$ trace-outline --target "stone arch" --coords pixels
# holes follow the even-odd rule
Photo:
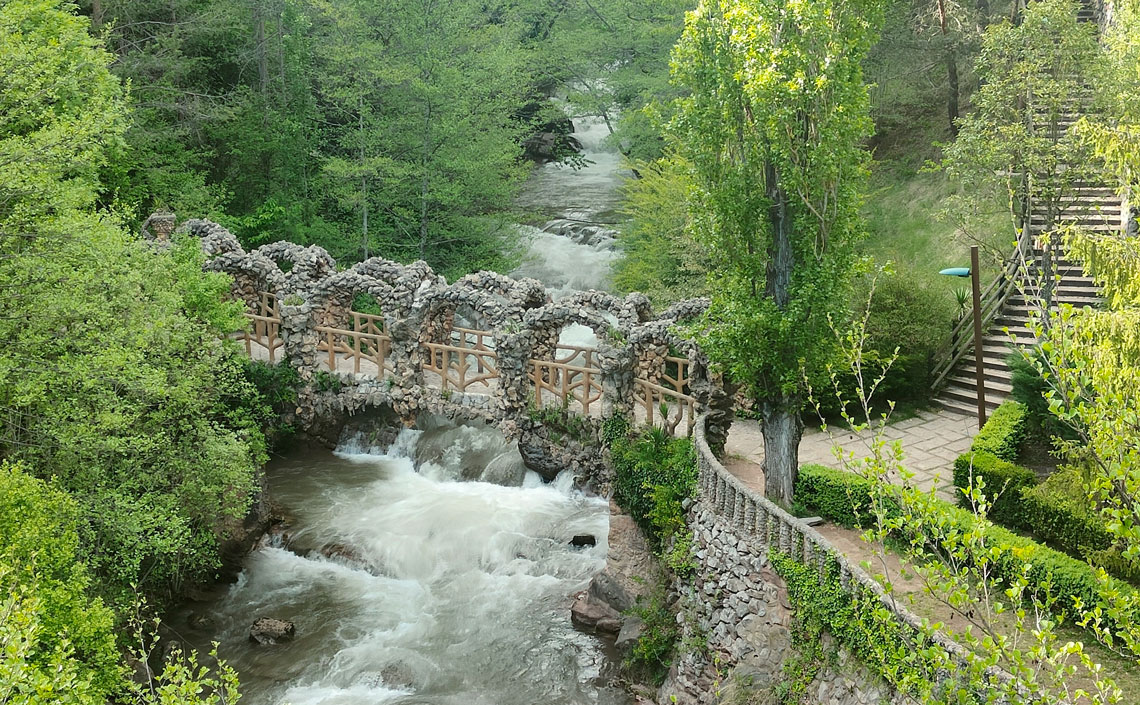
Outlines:
[[[696,298],[677,302],[659,314],[655,320],[660,321],[668,321],[674,323],[683,323],[691,321],[704,314],[712,304],[708,298]]]
[[[235,236],[222,226],[209,220],[199,219],[192,219],[187,221],[175,231],[179,233],[186,233],[200,240],[203,251],[209,256],[219,255],[225,253],[244,253],[244,249]]]
[[[508,318],[519,319],[514,308],[504,304],[501,298],[481,289],[473,288],[462,281],[447,287],[438,287],[427,290],[417,301],[418,333],[426,382],[433,386],[465,392],[489,393],[500,386],[500,361],[498,339]],[[457,325],[457,318],[461,314],[467,325]]]
[[[543,285],[535,279],[527,278],[516,280],[498,273],[485,271],[463,276],[455,284],[481,290],[503,298],[508,303],[521,310],[527,310],[540,307],[548,303],[549,297]]]
[[[349,323],[351,308],[354,300],[358,294],[368,294],[374,297],[381,307],[386,327],[392,325],[404,310],[402,303],[395,297],[393,287],[388,283],[350,269],[327,277],[318,283],[311,291],[310,300],[314,325],[326,327],[340,327]]]
[[[240,250],[236,252],[225,252],[209,259],[204,266],[206,270],[226,273],[232,277],[231,295],[234,299],[243,301],[252,310],[261,311],[264,307],[263,296],[267,294],[278,300],[286,291],[287,287],[286,277],[272,260],[255,253],[246,253]]]
[[[281,268],[282,263],[288,263],[288,267],[282,270],[285,274],[290,292],[302,293],[318,282],[336,272],[336,261],[325,249],[315,245],[306,247],[287,241],[278,241],[255,249],[251,254],[259,254],[275,262]]]
[[[710,376],[708,358],[695,342],[676,334],[671,320],[658,320],[639,326],[630,332],[627,351],[632,364],[632,382],[627,393],[632,403],[633,417],[640,422],[654,424],[659,420],[671,433],[683,424],[686,431],[691,431],[698,415],[709,402],[708,388],[715,383]],[[661,406],[665,406],[663,418]]]

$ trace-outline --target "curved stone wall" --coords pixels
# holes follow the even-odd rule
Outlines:
[[[879,582],[833,547],[819,532],[751,489],[724,468],[711,449],[706,429],[711,419],[702,416],[693,432],[699,470],[699,499],[689,511],[698,568],[683,625],[692,638],[697,631],[707,637],[708,651],[718,656],[715,665],[697,653],[681,656],[664,690],[663,702],[675,695],[676,702],[705,705],[715,702],[710,686],[720,672],[739,668],[759,685],[779,681],[781,665],[793,647],[789,630],[792,614],[786,595],[786,585],[768,560],[774,549],[823,575],[837,567],[842,586],[853,594],[872,595],[902,627],[903,636],[914,645],[928,642],[921,619],[888,594]],[[815,684],[821,702],[849,705],[895,704],[912,701],[866,670],[852,667],[843,678],[822,673]],[[965,648],[941,632],[934,632],[931,640],[955,661],[965,664],[970,656]],[[1009,682],[1010,674],[993,669],[989,676],[999,682]],[[845,688],[834,688],[836,680],[847,683]],[[849,675],[858,674],[858,687]],[[948,671],[942,678],[954,678]]]

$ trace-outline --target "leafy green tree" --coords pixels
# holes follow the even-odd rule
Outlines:
[[[990,26],[985,33],[976,69],[982,83],[974,98],[975,110],[961,121],[960,137],[946,149],[944,165],[962,184],[971,201],[984,199],[998,190],[1007,197],[1015,229],[1049,233],[1061,225],[1065,212],[1079,205],[1079,186],[1097,179],[1101,167],[1094,161],[1088,142],[1067,128],[1067,122],[1088,100],[1087,78],[1096,64],[1098,49],[1095,24],[1077,22],[1078,4],[1071,0],[1045,0],[1028,4],[1018,25],[1005,21]],[[1059,238],[1046,248],[1042,297],[1046,306],[1052,304],[1053,268]]]
[[[0,457],[22,460],[29,473],[51,478],[78,502],[83,520],[79,528],[82,557],[92,566],[100,590],[117,603],[133,593],[132,585],[163,594],[186,581],[211,576],[216,565],[218,539],[245,513],[264,454],[260,410],[244,403],[250,391],[236,346],[221,339],[244,324],[239,306],[222,302],[229,285],[224,276],[202,272],[203,256],[196,242],[180,241],[169,252],[157,253],[93,210],[100,184],[97,174],[124,131],[123,93],[108,67],[113,59],[87,32],[87,21],[73,14],[65,3],[42,0],[15,0],[0,6],[0,69],[5,81],[0,102],[0,218],[0,339]]]
[[[637,167],[641,178],[629,180],[623,187],[622,213],[628,218],[619,241],[623,256],[615,265],[614,284],[623,292],[639,291],[646,294],[659,306],[703,294],[709,271],[708,258],[693,238],[689,228],[689,196],[692,186],[689,166],[680,157],[669,157]]]
[[[69,667],[79,690],[94,699],[122,693],[125,677],[116,644],[113,614],[102,602],[89,596],[90,578],[86,568],[79,560],[79,506],[71,497],[5,462],[0,462],[0,586],[10,597],[0,610],[8,615],[0,624],[13,620],[15,631],[0,638],[13,640],[16,661],[25,662],[20,669],[43,670],[46,675],[64,659],[73,663]],[[0,678],[0,683],[22,681],[24,677],[12,674]],[[12,702],[3,696],[0,685],[0,702]],[[67,684],[68,676],[61,676],[61,683]]]
[[[844,315],[855,245],[863,233],[859,210],[868,157],[863,146],[872,129],[861,63],[875,38],[883,4],[875,0],[840,0],[807,3],[761,0],[720,2],[712,0],[691,13],[673,61],[674,79],[690,95],[679,102],[669,135],[678,153],[693,166],[693,233],[714,255],[713,305],[699,328],[702,345],[731,378],[747,386],[760,402],[765,448],[766,494],[776,500],[790,504],[798,468],[798,447],[803,428],[804,370],[819,370],[830,357],[829,318]]]

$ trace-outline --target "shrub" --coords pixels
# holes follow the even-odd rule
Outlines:
[[[31,663],[42,668],[52,667],[61,659],[74,663],[75,678],[84,683],[94,697],[113,695],[126,685],[113,630],[113,614],[101,601],[89,597],[90,578],[86,568],[77,558],[79,543],[78,531],[79,507],[68,495],[25,473],[17,466],[0,463],[0,590],[9,595],[16,594],[16,603],[8,606],[23,613],[30,620],[26,629],[33,632],[32,641],[23,650]]]
[[[1113,544],[1113,537],[1107,529],[1103,518],[1090,505],[1079,469],[1066,468],[1053,475],[1045,482],[1035,487],[1026,487],[1021,490],[1021,526],[1053,544],[1058,548],[1073,556],[1086,557],[1093,551],[1104,551]]]
[[[1011,371],[1011,399],[1024,406],[1026,418],[1027,430],[1036,436],[1046,439],[1057,436],[1070,440],[1077,438],[1075,431],[1051,412],[1046,395],[1050,388],[1047,382],[1041,375],[1036,366],[1019,353],[1008,356],[1007,363]],[[1040,352],[1035,350],[1034,354],[1039,356]]]
[[[1021,445],[1025,438],[1027,430],[1026,406],[1016,401],[1006,401],[997,408],[974,439],[971,446],[971,450],[989,453],[1003,460],[1012,462],[1017,460],[1020,454]]]
[[[685,526],[682,500],[694,496],[697,485],[697,472],[694,447],[690,439],[673,437],[663,429],[655,427],[648,429],[633,437],[620,435],[611,442],[610,449],[615,472],[614,487],[614,500],[633,517],[655,549],[659,550]],[[609,437],[613,431],[605,430],[603,435]]]
[[[1033,471],[997,457],[991,453],[978,451],[966,453],[958,457],[954,465],[954,484],[957,488],[964,489],[970,486],[972,477],[984,479],[985,493],[991,500],[990,516],[994,521],[1015,526],[1020,526],[1021,502],[1021,489],[1036,486],[1036,476]],[[958,492],[958,501],[960,506],[969,508],[969,500],[963,493]]]
[[[820,465],[805,465],[801,467],[795,488],[795,495],[797,502],[831,521],[846,527],[856,527],[859,523],[859,517],[865,517],[869,514],[872,481],[856,474],[833,469]]]
[[[1042,598],[1048,593],[1056,597],[1058,609],[1070,614],[1077,598],[1085,606],[1096,604],[1101,593],[1101,585],[1096,570],[1084,561],[1069,556],[999,526],[991,525],[985,534],[997,557],[995,578],[1007,584],[1018,576],[1020,567],[1027,562],[1033,566],[1028,576],[1030,593]],[[815,466],[803,466],[795,489],[798,500],[827,520],[850,526],[857,510],[870,506],[875,484],[854,474]],[[971,512],[938,500],[932,500],[940,531],[954,530],[965,531],[975,526],[977,519]],[[901,528],[899,538],[904,539],[912,535],[929,535],[935,527],[910,525]],[[1109,577],[1107,589],[1130,594],[1133,588]],[[1134,621],[1133,615],[1115,615],[1115,619],[1121,622]],[[864,526],[872,521],[871,517],[864,511]]]

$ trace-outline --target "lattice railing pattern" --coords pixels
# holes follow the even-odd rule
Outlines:
[[[277,297],[271,293],[259,292],[256,304],[245,312],[245,316],[250,322],[250,326],[239,334],[239,339],[243,341],[247,353],[253,358],[257,349],[264,350],[270,363],[275,364],[277,360],[277,351],[283,347],[284,343],[281,337],[281,320]]]

